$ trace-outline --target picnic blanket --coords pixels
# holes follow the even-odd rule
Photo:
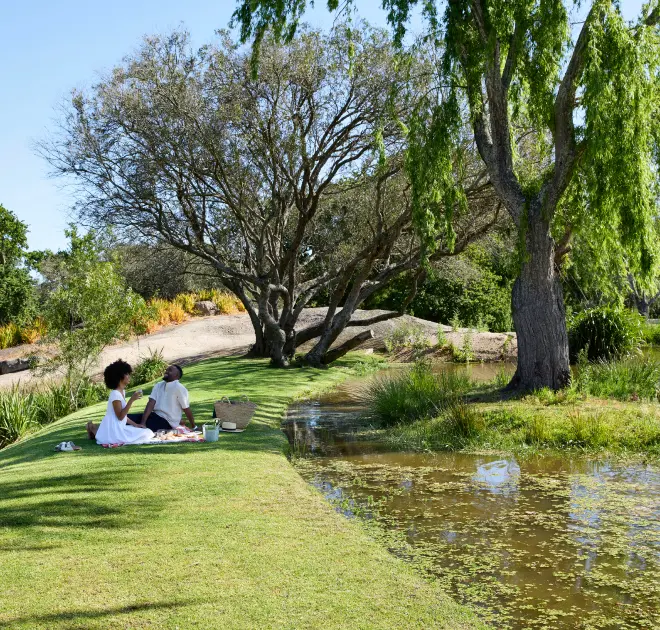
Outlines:
[[[179,444],[184,442],[189,443],[195,443],[206,442],[200,433],[184,433],[186,434],[175,435],[170,435],[162,437],[156,436],[149,441],[141,444],[138,446],[151,445],[174,444]],[[118,443],[111,444],[102,444],[102,448],[115,448],[127,445],[129,446],[132,444]]]

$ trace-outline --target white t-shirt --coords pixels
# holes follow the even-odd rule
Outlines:
[[[190,406],[187,389],[177,380],[170,382],[161,381],[155,385],[149,397],[155,401],[154,412],[168,421],[173,429],[180,425],[182,416],[182,411]]]

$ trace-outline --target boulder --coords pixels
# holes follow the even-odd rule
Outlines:
[[[0,361],[0,375],[4,375],[21,371],[28,370],[30,367],[31,363],[30,359],[26,358],[17,358],[8,360]]]
[[[218,314],[218,309],[214,302],[207,300],[205,301],[199,301],[195,303],[194,308],[195,312],[201,315],[206,316],[210,316]]]

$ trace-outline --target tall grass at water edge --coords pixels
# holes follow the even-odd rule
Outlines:
[[[371,387],[369,403],[372,413],[387,429],[383,439],[395,448],[422,450],[499,449],[530,452],[545,449],[588,451],[637,452],[660,455],[660,408],[655,401],[660,401],[660,361],[645,358],[628,358],[618,361],[580,362],[571,387],[556,392],[548,389],[537,390],[521,398],[466,403],[465,393],[476,387],[467,376],[454,373],[435,375],[421,366],[393,379],[377,382]],[[490,386],[499,390],[504,382],[504,374],[499,374]]]
[[[649,358],[630,357],[623,360],[615,361],[579,362],[574,380],[573,388],[580,393],[597,397],[614,398],[620,400],[660,400],[660,361]]]
[[[460,398],[472,387],[472,380],[464,373],[451,371],[435,374],[423,363],[419,363],[406,373],[392,377],[385,377],[374,380],[367,391],[366,400],[373,417],[386,427],[401,423],[409,423],[421,419],[430,417],[459,402]]]

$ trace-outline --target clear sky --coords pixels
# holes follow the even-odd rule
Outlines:
[[[29,226],[29,244],[32,249],[60,249],[65,245],[64,228],[73,219],[69,213],[73,199],[61,180],[49,178],[48,166],[34,151],[34,141],[46,138],[55,127],[58,115],[56,110],[73,88],[84,88],[93,84],[101,74],[110,69],[137,48],[143,35],[168,32],[182,25],[190,32],[194,47],[211,41],[216,29],[226,27],[235,6],[235,0],[116,0],[109,2],[94,0],[0,0],[0,31],[2,46],[0,69],[0,202]],[[373,24],[386,25],[380,0],[358,0],[359,14]],[[309,13],[308,20],[316,26],[330,26],[333,17],[325,10],[325,0],[317,0],[317,8]],[[626,16],[632,19],[640,9],[643,0],[621,0]]]

